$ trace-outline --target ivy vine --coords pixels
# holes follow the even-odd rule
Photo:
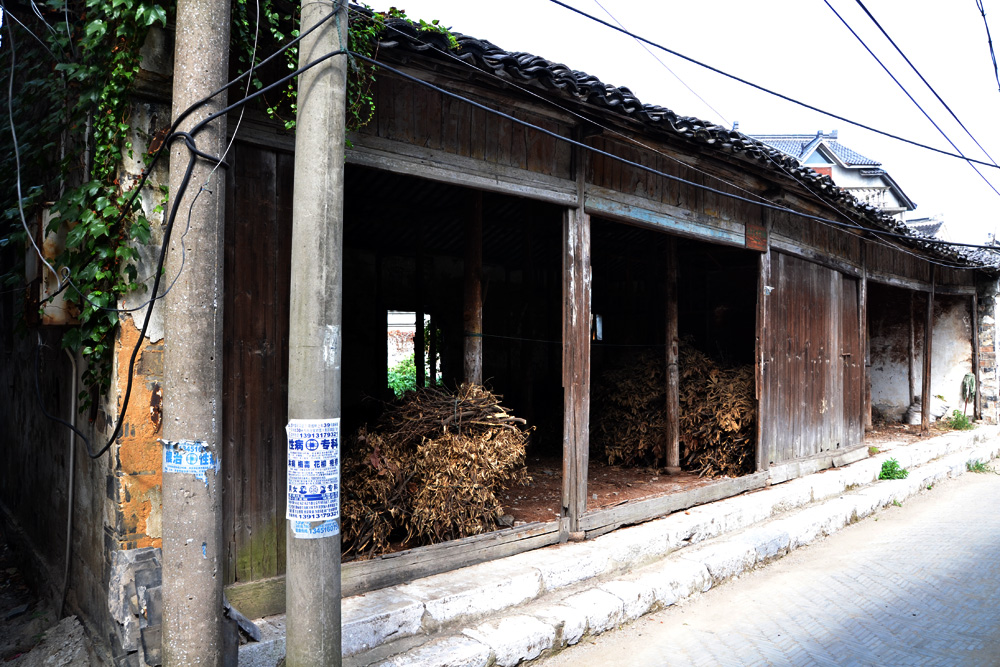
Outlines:
[[[6,100],[7,86],[3,86],[3,102],[9,103],[18,141],[16,156],[11,133],[5,131],[0,153],[0,190],[11,204],[0,215],[0,250],[15,258],[27,242],[20,216],[32,218],[51,201],[49,232],[67,226],[66,249],[53,264],[67,270],[73,286],[64,292],[80,323],[64,330],[62,346],[80,351],[86,362],[80,410],[89,407],[93,390],[102,394],[110,388],[114,335],[120,318],[116,307],[125,295],[146,289],[137,276],[138,245],[150,241],[150,225],[138,201],[130,205],[132,182],[122,181],[123,160],[131,155],[131,91],[139,72],[142,46],[152,25],[165,26],[174,6],[167,0],[45,0],[36,15],[26,12],[18,18],[27,28],[2,33],[5,43],[0,52],[0,70],[10,74],[16,44],[12,98]],[[249,0],[233,0],[232,20],[235,67],[241,73],[298,34],[298,4],[279,12],[276,0],[258,0],[251,15]],[[373,58],[388,19],[404,19],[417,31],[443,34],[453,48],[458,48],[454,36],[436,21],[413,21],[395,7],[385,12],[352,8],[349,25],[349,49]],[[357,130],[370,122],[374,110],[373,85],[376,73],[371,65],[352,58],[348,81],[348,130]],[[294,80],[276,92],[263,96],[263,110],[290,130],[295,126],[296,92]],[[298,49],[286,47],[283,58],[250,79],[256,89],[298,67]],[[23,288],[24,265],[5,262],[8,271],[0,276],[0,290]]]
[[[62,346],[81,352],[86,363],[83,380],[88,389],[81,393],[81,410],[89,406],[92,387],[103,393],[109,388],[115,329],[118,323],[117,304],[124,294],[145,288],[137,279],[135,243],[149,242],[149,223],[137,202],[129,208],[130,185],[119,176],[124,158],[132,154],[130,131],[131,88],[139,72],[140,50],[150,26],[167,23],[167,7],[150,0],[91,0],[67,6],[68,0],[49,0],[37,17],[27,13],[20,18],[28,29],[11,33],[16,53],[11,102],[21,165],[18,171],[12,144],[4,151],[1,187],[12,205],[3,212],[4,227],[0,245],[28,242],[21,221],[22,210],[30,220],[46,202],[52,202],[49,231],[55,232],[62,224],[68,228],[65,249],[53,265],[67,269],[72,285],[64,292],[80,323],[64,332]],[[23,282],[23,267],[17,266],[2,277],[6,288]],[[13,49],[4,49],[0,57],[9,74]],[[23,197],[17,206],[18,180]],[[14,136],[7,132],[5,142]]]

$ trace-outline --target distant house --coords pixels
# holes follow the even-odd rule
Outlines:
[[[837,130],[827,134],[820,131],[815,134],[792,134],[752,135],[758,140],[797,160],[803,165],[811,168],[818,173],[830,177],[836,185],[853,195],[860,201],[872,205],[901,222],[906,222],[905,214],[918,206],[906,195],[895,181],[882,167],[880,162],[866,157],[838,142]]]
[[[911,218],[906,221],[907,226],[913,230],[930,238],[935,238],[945,240],[952,240],[948,232],[948,229],[941,215],[934,215],[929,217]]]

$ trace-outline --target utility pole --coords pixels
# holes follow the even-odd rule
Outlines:
[[[217,164],[198,158],[187,189],[177,208],[176,228],[187,229],[182,252],[180,232],[171,236],[166,275],[177,279],[164,300],[165,341],[164,370],[165,377],[163,439],[163,623],[162,646],[163,664],[168,667],[182,665],[221,666],[223,645],[221,476],[218,468],[221,453],[224,218],[224,171],[220,170],[206,183]],[[230,14],[228,0],[179,0],[177,5],[173,85],[173,118],[181,113],[226,83],[228,72],[229,28]],[[227,133],[224,116],[213,121],[195,137],[199,151],[221,157]],[[173,142],[170,155],[170,199],[178,195],[191,153],[181,140]],[[223,94],[194,111],[178,129],[186,130],[226,105]]]
[[[295,153],[290,301],[288,424],[288,482],[286,604],[286,663],[289,667],[341,665],[341,541],[339,528],[341,379],[342,263],[346,88],[347,55],[338,55],[298,76],[298,106]],[[299,45],[300,67],[347,46],[347,9],[344,0],[335,1],[335,17],[304,39]],[[322,3],[302,3],[301,32],[305,32],[328,17],[331,5]]]

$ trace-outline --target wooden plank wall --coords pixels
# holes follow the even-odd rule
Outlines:
[[[226,583],[263,579],[285,572],[285,427],[287,420],[288,297],[289,293],[293,156],[236,142],[230,154],[231,169],[227,170],[223,372],[223,524]]]
[[[571,148],[569,144],[463,102],[443,95],[424,86],[389,75],[379,75],[375,85],[376,113],[371,122],[360,131],[362,136],[373,136],[496,164],[563,178],[571,178]],[[477,99],[489,106],[548,130],[570,136],[570,128],[547,116],[511,106]]]
[[[861,402],[858,397],[862,359],[858,314],[857,281],[832,269],[781,253],[772,253],[771,280],[774,290],[768,298],[768,337],[765,342],[762,414],[763,441],[768,463],[772,465],[837,449],[845,450],[861,443]]]

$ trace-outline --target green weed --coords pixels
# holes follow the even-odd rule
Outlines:
[[[881,480],[905,479],[908,475],[908,471],[900,466],[896,459],[889,459],[883,463],[878,479]]]
[[[966,467],[968,472],[981,473],[985,473],[992,472],[987,463],[982,461],[977,461],[971,460],[967,462]]]

